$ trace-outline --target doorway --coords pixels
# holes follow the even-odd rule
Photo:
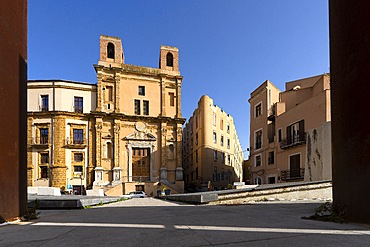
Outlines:
[[[132,180],[135,181],[142,182],[146,181],[150,181],[150,149],[148,148],[133,148],[132,151]]]

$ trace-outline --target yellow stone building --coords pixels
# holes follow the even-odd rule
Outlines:
[[[173,193],[183,192],[184,188],[182,161],[182,125],[185,121],[181,113],[181,93],[182,77],[179,70],[179,52],[177,48],[168,46],[161,46],[159,68],[152,68],[125,64],[122,43],[119,38],[101,35],[100,40],[100,59],[94,67],[97,75],[97,85],[67,81],[28,81],[28,186],[46,186],[77,190],[83,186],[88,189],[103,189],[107,195],[120,195],[137,190],[143,190],[149,195],[156,195],[158,190],[168,189]]]
[[[91,149],[88,143],[91,143],[90,120],[89,113],[96,109],[96,85],[85,83],[61,80],[30,80],[28,83],[28,105],[28,127],[27,125],[28,134],[27,139],[28,147],[28,186],[53,187],[64,189],[72,189],[77,190],[79,194],[82,186],[87,185],[92,182],[86,174],[89,174],[93,163],[89,159],[91,156]]]

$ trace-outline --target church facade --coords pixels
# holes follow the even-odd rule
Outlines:
[[[155,195],[156,191],[167,189],[177,192],[183,192],[184,185],[183,178],[181,146],[182,140],[182,125],[186,119],[182,119],[181,108],[181,93],[182,77],[179,70],[179,53],[177,48],[168,46],[160,46],[159,68],[154,68],[125,64],[121,39],[108,36],[100,36],[100,57],[98,64],[94,65],[97,76],[97,104],[96,111],[91,112],[93,123],[93,132],[94,168],[94,186],[110,186],[115,187],[120,191],[122,186],[123,193],[135,190],[143,190],[150,195]]]

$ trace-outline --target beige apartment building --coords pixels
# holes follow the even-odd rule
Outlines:
[[[222,109],[214,104],[213,99],[207,96],[202,96],[198,103],[198,107],[185,125],[183,132],[183,165],[185,177],[185,184],[188,191],[202,191],[214,189],[224,189],[230,187],[235,182],[243,182],[243,166],[244,156],[242,148],[238,138],[233,118]]]
[[[331,119],[330,106],[330,77],[327,73],[286,83],[286,89],[282,92],[268,80],[261,84],[257,89],[252,92],[249,100],[250,106],[250,170],[251,182],[255,184],[269,184],[294,181],[310,181],[331,179],[331,138],[330,123]]]
[[[58,187],[63,189],[73,187],[73,191],[79,185],[89,189],[104,189],[106,195],[120,195],[137,190],[143,190],[149,195],[156,195],[159,190],[166,190],[175,193],[183,192],[184,188],[182,160],[182,126],[185,121],[181,113],[181,93],[182,77],[179,70],[179,52],[176,47],[160,46],[159,69],[126,64],[121,39],[102,35],[100,39],[100,59],[94,67],[97,75],[97,85],[65,81],[29,81],[28,86],[29,99],[28,104],[28,165],[29,186],[45,186]]]
[[[80,192],[81,188],[93,182],[86,174],[91,173],[92,163],[89,159],[92,150],[89,144],[92,141],[91,136],[91,119],[89,113],[96,110],[96,85],[78,82],[61,80],[29,80],[27,92],[28,124],[27,128],[28,132],[27,140],[28,158],[28,186],[55,187],[65,190],[70,189]]]

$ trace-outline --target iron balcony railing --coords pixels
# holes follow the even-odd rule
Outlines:
[[[281,180],[295,180],[304,179],[304,168],[300,168],[298,169],[294,169],[281,171]]]
[[[40,137],[33,137],[32,140],[32,144],[35,145],[45,145],[49,144],[49,140],[48,136],[42,136]]]
[[[79,113],[83,113],[83,107],[81,107],[75,106],[74,108],[74,112]]]
[[[307,143],[306,142],[306,132],[303,132],[305,133],[295,135],[290,138],[283,139],[281,143],[280,141],[280,148],[283,149],[287,149],[291,147],[303,144]]]
[[[84,138],[71,138],[67,137],[65,142],[67,146],[68,145],[85,145],[87,142],[88,141]]]

